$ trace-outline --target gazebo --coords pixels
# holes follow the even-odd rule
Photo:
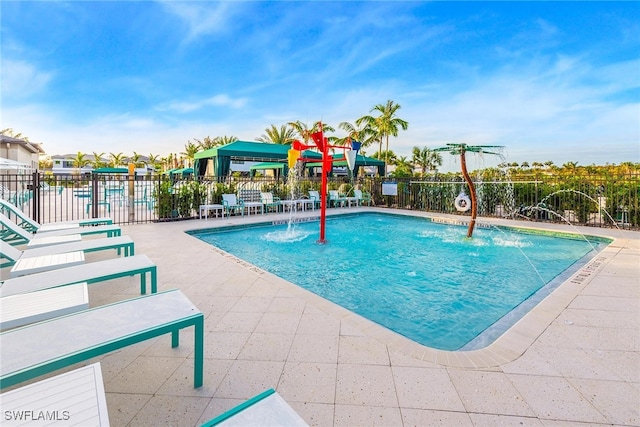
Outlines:
[[[195,162],[194,171],[195,176],[204,176],[207,172],[207,167],[210,161],[212,162],[212,174],[217,177],[224,177],[230,174],[231,161],[251,161],[257,163],[250,168],[252,175],[255,171],[264,169],[281,170],[287,175],[288,152],[292,146],[288,144],[277,144],[258,142],[237,141],[223,146],[213,148],[196,153],[194,157]],[[384,162],[376,159],[357,155],[354,173],[362,166],[376,166],[379,174],[384,176]],[[306,150],[302,156],[306,158],[318,158],[318,163],[309,163],[304,166],[307,168],[321,167],[321,154],[312,150]],[[339,160],[333,163],[337,166],[346,166],[346,160]],[[335,158],[344,159],[343,153],[336,153]]]

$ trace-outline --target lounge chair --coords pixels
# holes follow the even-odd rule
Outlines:
[[[89,359],[153,338],[170,333],[172,337],[172,347],[179,346],[179,331],[184,328],[194,327],[194,388],[200,387],[203,382],[204,348],[204,316],[190,300],[178,290],[165,292],[126,300],[82,311],[45,321],[32,324],[0,333],[0,346],[2,350],[2,363],[0,367],[0,388],[5,388]]]
[[[74,242],[50,245],[23,250],[21,250],[5,242],[0,240],[0,257],[7,260],[0,264],[0,268],[11,266],[17,263],[20,259],[24,259],[38,257],[44,257],[53,255],[79,251],[85,253],[106,250],[116,250],[119,256],[123,250],[125,256],[130,256],[134,255],[134,243],[129,236],[117,236],[119,237],[97,239],[85,240]]]
[[[29,243],[35,240],[56,237],[75,235],[85,236],[95,234],[106,234],[108,237],[121,236],[121,227],[114,225],[106,225],[91,227],[79,227],[48,231],[48,232],[34,234],[19,226],[3,214],[0,213],[0,239],[13,245],[17,245],[25,243]]]
[[[137,255],[128,257],[116,258],[42,272],[8,279],[0,284],[0,297],[25,293],[83,282],[90,284],[113,279],[135,275],[140,275],[140,294],[146,294],[147,288],[147,272],[150,276],[151,293],[157,293],[157,267],[146,255]]]
[[[60,425],[109,426],[108,412],[100,363],[95,363],[3,393],[0,397],[3,419],[7,425]],[[55,416],[58,420],[31,420],[17,417],[26,417],[26,413],[35,416]]]
[[[282,205],[280,198],[276,197],[270,192],[261,192],[260,195],[263,206],[264,211],[269,212],[270,208],[276,211],[274,212],[279,212]]]
[[[204,424],[200,427],[226,426],[243,426],[247,427],[256,426],[309,426],[274,389],[269,389],[250,399],[209,421]]]
[[[68,228],[72,228],[80,226],[111,225],[113,222],[112,218],[106,217],[55,222],[42,225],[30,218],[21,210],[14,205],[6,201],[0,199],[0,213],[3,213],[10,218],[15,215],[15,223],[19,226],[33,233]]]
[[[229,218],[232,211],[236,214],[239,210],[242,216],[244,216],[244,204],[242,200],[238,200],[235,194],[222,194],[222,203],[224,207],[226,213]]]
[[[5,259],[0,264],[0,268],[11,267],[9,274],[10,277],[15,277],[61,268],[69,267],[85,263],[84,253],[80,251],[76,251],[40,256],[35,256],[28,258],[22,258],[23,252],[4,242],[0,242],[0,259]],[[2,277],[4,278],[4,272]]]
[[[83,283],[64,286],[33,292],[8,296],[0,298],[0,330],[5,330],[68,314],[90,308],[89,304],[87,284]]]

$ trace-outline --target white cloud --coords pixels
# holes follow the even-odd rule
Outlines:
[[[209,35],[223,32],[227,30],[228,25],[232,23],[232,19],[237,9],[237,3],[231,2],[211,2],[207,1],[197,2],[181,2],[170,0],[160,2],[168,12],[178,17],[188,28],[187,36],[185,41],[188,42],[198,38],[204,35]]]
[[[158,106],[156,110],[163,111],[167,111],[179,113],[188,113],[200,110],[207,107],[228,107],[236,109],[241,108],[246,104],[247,100],[246,98],[232,98],[225,94],[219,94],[205,99],[189,101],[179,101],[171,102]]]
[[[3,103],[16,98],[27,98],[43,90],[53,78],[54,74],[50,72],[44,72],[39,70],[33,65],[25,61],[19,60],[3,59],[2,64],[2,71],[1,82]]]

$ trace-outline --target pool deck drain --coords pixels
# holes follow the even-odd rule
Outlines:
[[[195,390],[190,382],[193,363],[193,344],[185,333],[179,348],[172,349],[164,336],[87,362],[101,361],[111,424],[120,426],[161,425],[196,426],[268,388],[274,388],[311,425],[529,425],[640,425],[640,232],[578,227],[582,233],[617,239],[575,273],[489,347],[481,350],[449,352],[426,348],[288,282],[214,248],[184,232],[188,230],[287,220],[289,213],[125,226],[122,231],[136,242],[136,252],[148,255],[158,266],[159,290],[179,288],[205,313],[205,386]],[[135,297],[133,278],[90,285],[90,303],[95,306]],[[555,232],[575,232],[574,228],[556,224],[528,223],[482,218],[485,224],[524,227],[528,226]],[[430,217],[425,213],[369,208],[363,210]],[[358,208],[330,209],[329,214],[358,212]],[[88,261],[106,258],[104,253],[87,254]],[[296,219],[305,220],[318,212],[297,213]],[[462,217],[451,215],[452,222]]]

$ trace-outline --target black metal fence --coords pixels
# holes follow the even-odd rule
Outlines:
[[[117,174],[54,175],[36,173],[24,175],[0,175],[0,197],[18,206],[32,218],[42,223],[64,220],[108,216],[117,224],[124,224],[179,220],[198,217],[198,206],[204,204],[221,203],[222,194],[232,193],[237,194],[242,190],[269,192],[282,199],[307,197],[309,190],[320,190],[320,178],[306,178],[291,181],[281,178],[269,178],[229,177],[222,179],[207,177],[200,179],[171,177],[166,175],[132,176]],[[479,216],[506,217],[531,221],[567,222],[588,226],[640,229],[639,207],[640,193],[640,174],[615,176],[569,176],[545,175],[486,181],[476,181]],[[374,206],[464,215],[469,212],[458,212],[453,202],[459,194],[468,190],[462,178],[436,177],[398,179],[358,178],[352,181],[346,178],[329,178],[329,188],[347,194],[355,187],[371,194],[372,202]]]

